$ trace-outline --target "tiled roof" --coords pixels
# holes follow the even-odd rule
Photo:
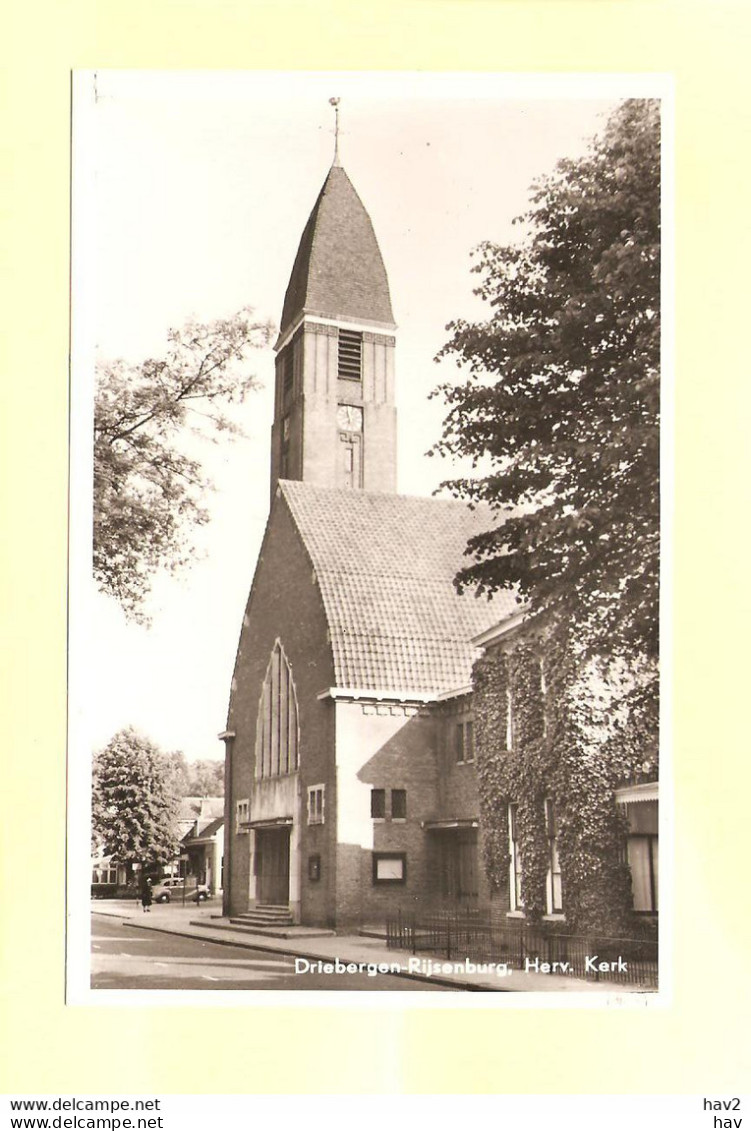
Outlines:
[[[364,320],[394,325],[387,276],[371,221],[357,193],[343,169],[335,164],[329,172],[303,232],[285,297],[280,327],[282,333],[303,310],[338,320]]]
[[[208,838],[214,836],[221,828],[224,822],[224,816],[213,819],[202,827],[200,821],[198,832],[194,827],[181,838],[184,843],[197,838]]]
[[[468,591],[460,597],[453,586],[453,578],[467,559],[463,556],[468,538],[497,521],[487,508],[471,511],[464,502],[318,487],[300,482],[282,481],[279,486],[311,559],[326,610],[334,659],[336,683],[338,687],[400,691],[435,696],[468,685],[476,652],[470,639],[517,609],[511,592],[498,593],[491,602]]]

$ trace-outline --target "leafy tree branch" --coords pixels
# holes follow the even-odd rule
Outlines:
[[[211,485],[200,459],[184,449],[186,440],[197,436],[214,443],[242,434],[227,407],[241,403],[260,383],[246,368],[250,352],[269,343],[272,326],[256,319],[248,308],[231,317],[204,324],[193,321],[169,333],[166,356],[130,366],[119,360],[98,365],[94,435],[94,577],[100,589],[117,600],[130,620],[147,621],[144,604],[157,571],[175,572],[186,566],[194,552],[190,537],[191,528],[205,524],[210,518],[204,502]]]
[[[486,242],[477,251],[478,294],[492,309],[487,321],[451,323],[452,336],[438,357],[455,357],[468,374],[465,383],[439,387],[448,409],[438,453],[470,458],[475,468],[490,461],[491,473],[449,481],[447,485],[459,498],[489,502],[498,512],[498,523],[469,542],[473,562],[460,572],[458,582],[489,593],[513,586],[528,604],[531,616],[553,612],[575,622],[586,647],[656,658],[658,648],[660,247],[660,152],[658,103],[640,100],[622,103],[583,159],[561,161],[554,172],[533,186],[531,209],[520,218],[521,242],[502,247]]]

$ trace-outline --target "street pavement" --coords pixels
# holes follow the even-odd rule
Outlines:
[[[406,952],[390,950],[384,938],[336,934],[303,927],[290,928],[290,937],[283,938],[263,936],[232,924],[222,916],[221,900],[214,898],[206,903],[154,905],[149,914],[144,914],[138,901],[92,901],[93,920],[112,917],[131,926],[136,931],[162,932],[173,939],[185,938],[232,947],[240,951],[252,950],[264,955],[267,962],[281,957],[293,960],[295,956],[313,961],[376,964],[400,963],[400,974],[390,975],[388,988],[401,990],[448,989],[468,991],[606,994],[614,1001],[626,995],[653,992],[650,988],[589,980],[554,971],[535,973],[514,968],[489,970],[481,965],[466,971],[459,955],[456,969],[438,968],[410,970],[410,964],[419,960]],[[313,985],[314,973],[307,973],[304,979],[293,973],[293,989],[346,989],[354,986],[342,984],[343,975],[322,974],[322,985]],[[384,988],[376,978],[365,975],[365,989]],[[166,941],[167,953],[176,953],[176,943]],[[422,956],[423,963],[430,963],[430,956]],[[204,981],[201,989],[212,985]],[[391,985],[401,979],[403,984]]]
[[[150,930],[139,921],[138,927],[95,913],[92,919],[91,989],[186,990],[330,990],[447,991],[448,987],[382,974],[370,976],[366,973],[329,975],[320,973],[295,974],[295,957],[283,953],[258,950]]]

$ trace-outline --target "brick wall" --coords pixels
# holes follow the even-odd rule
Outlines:
[[[382,920],[387,910],[424,899],[429,885],[427,839],[421,823],[435,816],[437,805],[434,719],[413,705],[364,702],[339,702],[336,706],[337,732],[337,772],[340,800],[338,816],[337,879],[337,925],[341,927],[361,921]],[[373,884],[373,852],[406,853],[406,882],[392,885]],[[371,818],[371,792],[373,788],[386,790],[386,818],[381,820]],[[406,820],[394,820],[391,814],[392,790],[396,789],[406,790]]]
[[[303,816],[300,826],[300,854],[303,877],[307,869],[308,840],[304,812],[308,784],[323,782],[333,787],[333,732],[330,705],[317,699],[319,692],[333,683],[333,663],[327,639],[327,624],[319,592],[312,569],[283,499],[275,500],[260,555],[240,638],[229,711],[228,729],[235,732],[228,776],[229,793],[227,811],[233,816],[226,835],[232,838],[227,885],[229,889],[228,909],[234,914],[247,910],[250,875],[250,836],[235,835],[235,800],[252,796],[254,787],[256,725],[259,699],[269,659],[277,638],[282,642],[297,693],[300,748],[299,790]],[[321,903],[323,893],[334,881],[329,859],[315,897]],[[323,846],[331,857],[330,845]]]

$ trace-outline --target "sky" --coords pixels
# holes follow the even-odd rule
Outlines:
[[[200,556],[187,575],[157,577],[149,607],[151,627],[128,624],[115,601],[96,592],[89,579],[91,394],[94,356],[135,362],[164,353],[167,331],[193,317],[203,321],[228,316],[248,305],[277,324],[301,232],[332,161],[334,116],[328,98],[340,97],[340,159],[372,219],[388,274],[397,329],[396,363],[399,491],[427,496],[457,468],[425,454],[440,436],[443,407],[428,396],[439,382],[462,378],[451,362],[434,363],[454,317],[486,318],[488,310],[473,293],[470,250],[483,240],[506,243],[518,233],[511,221],[527,208],[530,184],[562,158],[580,156],[619,98],[635,92],[634,80],[455,75],[109,71],[76,75],[74,91],[71,647],[71,717],[79,742],[101,749],[121,726],[133,725],[167,750],[182,750],[188,758],[219,758],[239,631],[269,508],[269,452],[274,366],[273,349],[256,352],[251,364],[263,387],[244,403],[241,419],[246,438],[205,451],[207,473],[217,489],[208,497],[212,521],[196,535]]]

